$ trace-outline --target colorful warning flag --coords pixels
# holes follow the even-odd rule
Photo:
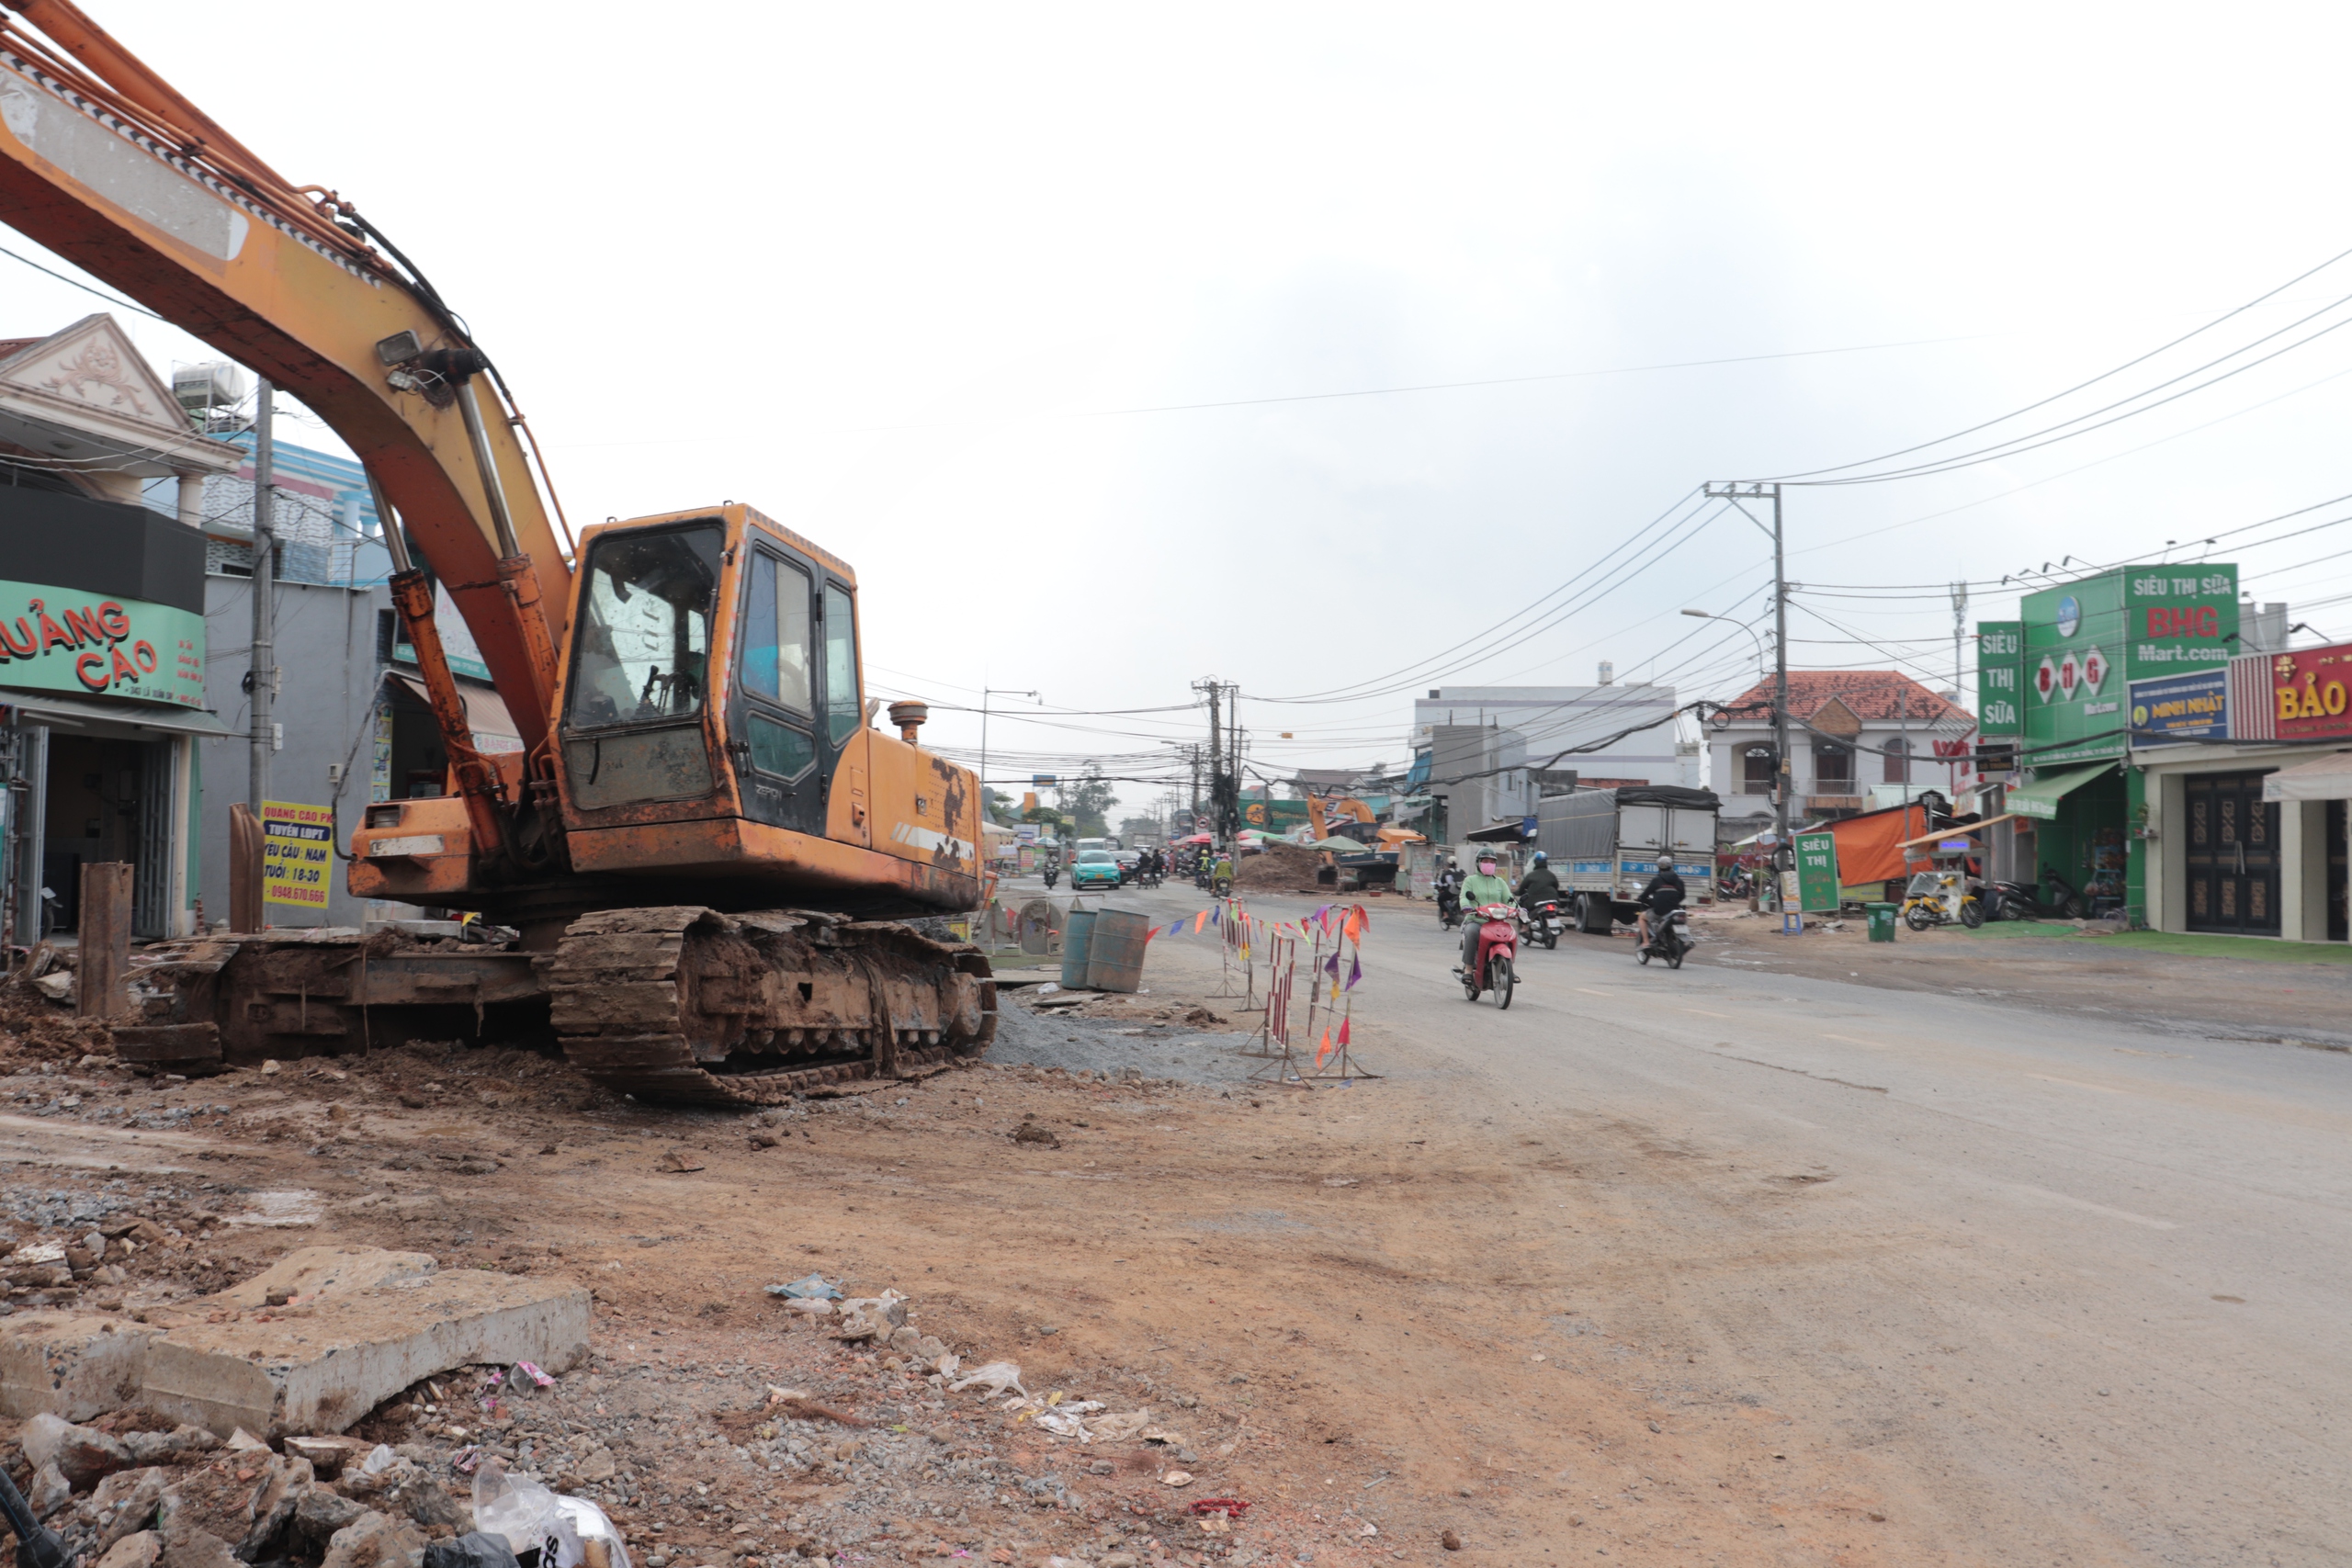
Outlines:
[[[1336,948],[1321,966],[1325,972],[1336,977],[1338,971],[1338,953]]]
[[[1349,1043],[1351,1031],[1351,1018],[1343,1018],[1338,1036],[1338,1043],[1343,1047]]]
[[[1335,1047],[1328,1026],[1318,1044],[1317,1057],[1317,1066],[1321,1066]]]
[[[1351,907],[1345,918],[1342,928],[1343,933],[1349,940],[1360,942],[1362,934],[1368,927],[1368,915],[1362,905]]]
[[[1361,970],[1360,956],[1351,958],[1350,972],[1343,988],[1351,990],[1361,978]]]

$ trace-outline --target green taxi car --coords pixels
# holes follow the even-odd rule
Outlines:
[[[1073,891],[1094,886],[1118,887],[1124,884],[1123,871],[1113,853],[1105,850],[1089,850],[1080,852],[1070,870],[1070,881]]]

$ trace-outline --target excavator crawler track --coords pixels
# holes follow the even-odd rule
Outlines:
[[[801,1094],[923,1075],[985,1050],[997,1025],[995,987],[987,957],[968,944],[938,942],[907,925],[809,911],[726,914],[702,907],[680,906],[602,911],[575,920],[543,966],[554,1025],[568,1060],[604,1086],[647,1100],[720,1106],[772,1105]]]

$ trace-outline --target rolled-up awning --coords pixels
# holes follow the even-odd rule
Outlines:
[[[2008,790],[2005,802],[2011,815],[2044,819],[2055,818],[2059,801],[2066,795],[2119,767],[2116,761],[2109,761],[2041,779],[2030,784]]]
[[[477,749],[487,755],[523,750],[518,731],[505,705],[494,690],[460,683],[458,687]],[[430,708],[431,705],[428,690],[422,679],[394,670],[390,675]]]
[[[94,723],[129,726],[142,729],[209,738],[234,738],[242,732],[231,729],[209,710],[147,703],[86,701],[32,691],[0,687],[0,705],[17,708],[36,721],[53,720],[72,726]]]
[[[2263,799],[2267,802],[2352,799],[2352,751],[2335,750],[2265,776],[2263,783]]]

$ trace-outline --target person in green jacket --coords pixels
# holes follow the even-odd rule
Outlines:
[[[1485,921],[1474,912],[1483,906],[1497,904],[1509,905],[1514,900],[1510,884],[1498,873],[1498,862],[1491,852],[1481,852],[1476,859],[1475,874],[1464,879],[1460,897],[1464,915],[1462,964],[1458,973],[1467,974],[1476,959],[1478,934]]]

